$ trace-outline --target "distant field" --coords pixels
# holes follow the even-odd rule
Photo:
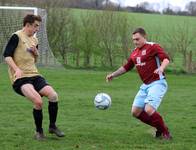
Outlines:
[[[190,32],[186,34],[193,39],[193,41],[190,46],[186,49],[189,51],[192,50],[193,54],[193,61],[196,61],[196,40],[195,36],[196,32],[196,17],[186,16],[175,16],[171,15],[151,14],[136,13],[118,12],[114,12],[117,13],[122,14],[126,14],[135,27],[143,27],[146,29],[148,36],[149,41],[161,43],[159,44],[166,49],[166,51],[170,52],[174,50],[175,49],[170,46],[174,44],[168,42],[167,38],[168,36],[173,38],[177,36],[178,36],[178,32],[182,32],[181,27],[183,29],[188,28],[188,32]],[[169,68],[179,70],[183,70],[183,62],[182,64],[183,60],[182,54],[178,52],[177,52],[174,58],[174,62],[173,63]],[[103,11],[90,10],[74,9],[72,9],[72,13],[80,20],[82,17],[86,12],[90,12],[91,14],[95,13],[99,13]],[[130,42],[132,42],[131,39],[131,34],[132,30],[130,27]],[[180,50],[177,47],[176,50]],[[119,60],[119,64],[121,63]],[[134,47],[133,45],[132,48]]]
[[[61,129],[65,131],[66,136],[61,139],[54,137],[47,132],[48,126],[47,101],[44,102],[44,127],[47,138],[45,142],[40,142],[33,140],[34,127],[32,117],[32,105],[24,98],[15,94],[10,86],[10,83],[7,76],[7,69],[5,65],[0,65],[0,69],[1,73],[0,78],[0,107],[1,105],[0,114],[0,149],[5,150],[72,150],[76,149],[83,150],[195,150],[196,146],[195,142],[196,136],[196,118],[195,120],[196,108],[195,94],[196,88],[196,76],[180,75],[176,75],[168,74],[167,77],[169,86],[169,90],[163,101],[159,111],[164,117],[168,125],[173,136],[173,141],[163,141],[152,138],[152,131],[150,127],[141,123],[137,120],[130,116],[130,107],[134,97],[141,83],[135,72],[128,73],[125,75],[116,79],[110,84],[105,82],[105,75],[109,72],[101,71],[73,70],[57,69],[51,69],[41,68],[40,71],[54,87],[58,93],[60,101],[59,106],[59,113],[58,124]],[[112,98],[112,106],[109,110],[101,111],[94,108],[93,99],[97,92],[107,92]]]
[[[164,43],[165,42],[165,34],[168,32],[173,32],[173,29],[178,27],[184,25],[189,27],[189,29],[193,35],[195,34],[196,24],[196,17],[190,16],[180,16],[170,15],[154,14],[136,13],[120,12],[116,11],[116,13],[125,14],[127,14],[130,19],[130,22],[133,22],[136,27],[144,27],[146,30],[149,36],[154,36],[154,38],[157,36],[159,36],[159,40]],[[72,9],[72,13],[76,15],[77,16],[79,16],[83,14],[87,12],[95,13],[99,13],[103,11],[92,10],[78,9]],[[195,39],[195,43],[193,43],[192,48],[196,46],[196,37]],[[78,17],[78,19],[82,19],[79,17]],[[130,32],[130,37],[131,35],[131,30]],[[172,35],[175,36],[175,35],[176,34]],[[130,39],[131,41],[131,36]]]

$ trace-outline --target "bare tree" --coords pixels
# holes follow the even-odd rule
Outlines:
[[[83,53],[84,59],[84,67],[89,67],[91,63],[92,55],[95,49],[96,41],[96,28],[95,19],[96,19],[95,15],[91,12],[87,12],[81,16],[81,26],[80,43],[80,48]]]
[[[193,1],[189,2],[186,6],[186,8],[191,15],[196,15],[196,1]]]
[[[0,3],[1,6],[4,6],[6,4],[7,0],[1,0]]]
[[[71,37],[71,42],[72,40],[71,45],[71,51],[76,55],[73,55],[74,58],[72,59],[76,61],[75,62],[76,67],[79,67],[80,63],[80,56],[81,52],[80,47],[80,39],[79,35],[81,35],[81,32],[80,27],[77,21],[77,19],[72,18],[71,22],[71,26],[70,30],[72,31],[71,34],[72,32]]]
[[[140,3],[139,4],[138,6],[142,8],[147,10],[150,6],[150,3],[145,1]]]
[[[176,14],[175,13],[171,8],[169,4],[168,7],[164,9],[163,10],[163,14],[172,15]]]
[[[69,9],[62,9],[64,10],[54,8],[54,9],[49,10],[48,17],[48,33],[49,41],[51,44],[53,51],[54,54],[61,57],[63,61],[63,64],[66,65],[68,64],[68,52],[72,51],[71,50],[72,37],[71,39],[72,32],[71,28],[72,24],[71,25],[72,21],[73,17],[72,17]]]
[[[96,21],[99,26],[97,27],[98,33],[97,32],[98,44],[99,47],[102,51],[101,58],[101,62],[104,66],[108,64],[109,64],[110,67],[113,67],[115,63],[115,58],[123,51],[119,51],[120,47],[119,40],[120,39],[119,30],[120,26],[119,25],[119,21],[120,15],[117,13],[113,11],[105,11],[97,15],[96,20]]]
[[[136,19],[132,17],[131,20],[129,17],[128,19],[128,14],[120,14],[118,23],[119,36],[119,40],[120,48],[122,52],[122,61],[123,61],[128,58],[130,53],[130,49],[132,46],[131,37],[131,33],[135,27],[136,25],[135,26],[136,22]]]
[[[185,23],[177,25],[171,30],[166,37],[167,42],[170,43],[170,47],[173,49],[169,49],[173,51],[173,57],[177,51],[178,52],[183,55],[183,60],[182,64],[184,68],[184,70],[189,71],[187,67],[188,66],[189,66],[187,58],[187,56],[190,50],[190,47],[193,43],[196,38],[195,39],[194,33],[195,31],[191,28],[189,27],[187,22],[183,22]]]
[[[103,4],[104,0],[94,0],[96,10],[97,9],[98,9],[102,7],[102,2]]]

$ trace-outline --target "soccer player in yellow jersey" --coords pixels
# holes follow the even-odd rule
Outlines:
[[[39,73],[36,67],[35,63],[38,56],[38,40],[34,35],[39,29],[40,22],[42,21],[41,17],[36,15],[29,14],[24,17],[23,22],[23,28],[13,34],[9,40],[5,49],[4,54],[5,60],[8,65],[8,70],[10,78],[14,91],[30,100],[33,104],[33,115],[36,128],[35,139],[39,140],[43,140],[45,138],[42,126],[43,115],[42,112],[42,104],[43,106],[42,96],[46,96],[49,101],[48,110],[50,122],[49,127],[49,133],[53,133],[59,137],[63,137],[64,133],[56,127],[56,121],[58,109],[58,96],[54,89],[46,81]]]

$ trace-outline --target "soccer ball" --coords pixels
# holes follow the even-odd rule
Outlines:
[[[94,103],[95,107],[102,110],[107,109],[111,106],[111,98],[108,94],[104,93],[99,93],[95,96],[94,101]]]

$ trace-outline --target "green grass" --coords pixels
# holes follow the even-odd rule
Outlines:
[[[40,71],[53,86],[59,94],[59,108],[58,125],[67,135],[63,138],[57,138],[47,132],[48,126],[47,99],[44,99],[44,121],[43,126],[47,137],[46,141],[41,142],[33,140],[34,128],[32,114],[32,105],[29,101],[13,92],[7,74],[7,69],[5,65],[0,65],[1,70],[0,83],[0,108],[0,145],[2,150],[76,150],[74,149],[83,150],[158,150],[195,150],[196,146],[195,142],[196,136],[196,118],[195,120],[196,108],[195,94],[196,88],[196,76],[186,75],[176,75],[168,74],[167,77],[169,86],[169,90],[160,106],[159,111],[163,116],[169,127],[173,136],[173,141],[165,141],[153,139],[151,127],[143,124],[136,119],[130,116],[130,108],[134,97],[141,83],[140,79],[134,71],[115,79],[112,83],[105,83],[105,75],[109,72],[103,71],[76,70],[56,69],[51,69],[41,68]],[[112,108],[103,111],[95,109],[93,103],[93,99],[97,92],[107,92],[112,98]]]

